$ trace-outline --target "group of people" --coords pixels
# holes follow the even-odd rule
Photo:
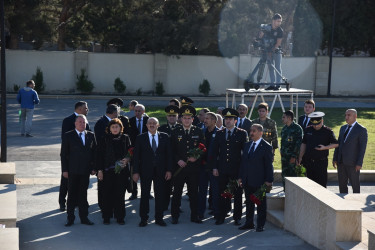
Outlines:
[[[273,164],[275,151],[278,147],[277,130],[276,122],[268,117],[268,106],[266,102],[258,105],[258,118],[252,121],[247,118],[248,108],[245,104],[240,104],[237,109],[219,108],[215,113],[206,108],[202,109],[197,113],[190,98],[181,96],[180,100],[172,99],[165,109],[167,123],[161,126],[157,118],[147,116],[144,105],[131,100],[129,108],[134,114],[128,113],[129,117],[120,114],[123,101],[118,98],[111,99],[107,104],[106,114],[97,121],[92,133],[86,119],[88,111],[87,103],[82,101],[76,103],[74,114],[64,119],[62,129],[61,161],[62,171],[59,200],[61,211],[65,210],[65,197],[68,192],[66,226],[73,226],[75,218],[74,211],[78,205],[81,223],[89,225],[94,224],[88,218],[87,190],[89,183],[89,174],[98,176],[98,203],[101,210],[104,224],[110,224],[111,218],[115,218],[118,224],[124,224],[126,214],[124,197],[126,191],[131,192],[130,200],[137,199],[138,194],[137,183],[140,179],[141,195],[139,212],[140,218],[139,227],[147,227],[149,216],[149,200],[154,198],[150,193],[153,182],[155,201],[155,225],[166,226],[163,216],[170,206],[172,224],[178,224],[181,211],[181,200],[185,183],[190,204],[190,218],[192,223],[202,223],[208,206],[210,214],[214,216],[216,225],[222,225],[232,208],[231,199],[224,195],[229,189],[234,198],[233,220],[240,230],[254,229],[258,232],[263,232],[266,219],[267,200],[263,199],[257,205],[257,220],[254,224],[254,216],[255,202],[249,198],[262,187],[271,187],[273,180]],[[335,148],[334,165],[338,165],[340,192],[347,192],[347,183],[349,178],[355,192],[359,191],[359,174],[367,141],[367,130],[356,122],[356,110],[346,111],[346,120],[348,124],[341,127],[339,139],[336,140],[332,130],[323,125],[324,112],[315,112],[315,103],[309,99],[305,104],[305,115],[300,118],[301,126],[294,122],[294,115],[292,111],[284,111],[282,119],[284,126],[281,132],[281,149],[282,177],[297,176],[296,166],[302,164],[307,168],[307,177],[325,187],[327,180],[328,149]],[[245,223],[241,225],[243,194],[245,192],[246,214]]]

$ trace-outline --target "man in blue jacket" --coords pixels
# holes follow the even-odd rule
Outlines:
[[[255,203],[250,199],[250,195],[253,194],[264,184],[271,187],[273,180],[273,167],[272,163],[273,159],[272,146],[262,138],[263,132],[263,126],[259,124],[253,124],[250,130],[250,135],[251,141],[245,144],[241,161],[239,177],[239,182],[243,187],[245,191],[246,203],[246,224],[238,228],[241,230],[255,229],[253,220],[254,218],[254,211]],[[257,205],[257,224],[256,231],[260,232],[264,231],[264,227],[266,220],[266,211],[267,207],[266,202],[266,196],[259,205]]]
[[[31,132],[33,115],[34,111],[34,105],[39,103],[40,101],[37,92],[33,89],[35,88],[35,84],[33,80],[30,80],[26,82],[26,87],[20,89],[17,96],[17,100],[20,105],[21,103],[20,125],[21,123],[21,136],[32,137]]]

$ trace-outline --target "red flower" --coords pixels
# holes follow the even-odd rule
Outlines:
[[[133,150],[134,152],[134,147],[132,147],[128,149],[128,154],[127,152],[126,158],[132,158],[134,153]]]
[[[253,194],[250,195],[250,200],[254,203],[259,206],[261,203],[261,201]]]
[[[233,195],[232,194],[228,192],[225,192],[220,195],[224,198],[227,198],[232,199]]]
[[[206,152],[207,149],[206,148],[204,144],[200,143],[199,142],[198,148],[204,152]]]

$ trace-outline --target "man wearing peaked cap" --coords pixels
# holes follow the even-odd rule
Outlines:
[[[120,109],[123,105],[123,100],[119,98],[114,98],[110,99],[107,103],[107,106],[111,104],[114,104],[120,107]]]
[[[180,97],[181,103],[182,106],[189,105],[193,104],[194,102],[191,98],[184,96],[182,96]]]
[[[212,174],[218,178],[218,190],[213,191],[213,195],[215,193],[219,195],[219,209],[215,215],[216,219],[215,225],[220,225],[224,223],[226,215],[231,209],[231,200],[221,196],[231,180],[237,180],[239,174],[239,170],[242,152],[245,144],[248,140],[248,135],[246,131],[240,128],[235,127],[239,115],[238,111],[230,108],[225,108],[222,113],[226,120],[224,120],[226,128],[217,132],[208,156],[208,164],[212,170]],[[242,214],[242,188],[238,187],[234,194],[234,210],[233,217],[235,225],[240,225],[240,222]]]
[[[303,165],[306,169],[306,173],[308,178],[316,182],[322,186],[326,188],[327,182],[327,175],[328,159],[329,149],[338,147],[338,141],[337,141],[333,131],[329,128],[323,125],[323,118],[325,114],[322,112],[314,112],[309,114],[310,122],[311,126],[308,126],[305,131],[300,149],[299,159],[299,163]]]
[[[180,114],[184,116],[185,115],[195,116],[196,115],[196,111],[195,108],[189,105],[187,105],[180,108]]]

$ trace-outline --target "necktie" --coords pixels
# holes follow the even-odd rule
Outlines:
[[[139,118],[137,128],[139,132],[140,135],[142,131],[141,125],[141,121]]]
[[[307,124],[308,118],[306,115],[303,123],[303,128],[305,128]]]
[[[79,133],[79,136],[82,143],[83,146],[84,144],[82,137],[82,134],[84,133]]]
[[[243,119],[241,118],[240,117],[240,122],[238,127],[241,128],[242,128]]]
[[[175,129],[175,125],[172,125],[171,128],[171,130],[174,130]]]
[[[154,152],[155,153],[157,149],[157,147],[155,139],[155,135],[152,135],[152,149]]]
[[[185,135],[188,136],[189,134],[189,130],[186,129],[185,131]]]
[[[254,152],[254,151],[256,143],[254,142],[253,141],[249,151],[248,156],[249,158]]]
[[[346,141],[347,137],[348,134],[350,129],[352,126],[350,125],[349,124],[345,132],[344,133],[344,143]]]
[[[231,136],[231,132],[232,131],[228,130],[227,135],[227,140],[229,141]]]

